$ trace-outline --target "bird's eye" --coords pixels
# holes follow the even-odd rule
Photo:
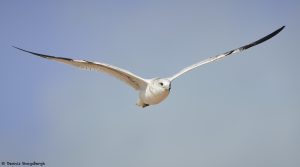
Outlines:
[[[162,86],[163,86],[163,83],[162,82],[158,83]]]

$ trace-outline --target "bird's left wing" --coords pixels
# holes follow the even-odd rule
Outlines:
[[[20,50],[40,57],[59,62],[67,64],[84,69],[88,70],[92,70],[99,71],[106,73],[115,77],[126,83],[130,86],[137,90],[139,90],[143,89],[147,86],[148,82],[148,80],[140,77],[128,71],[108,64],[83,60],[74,60],[69,58],[59,57],[52,56],[33,52],[29,51],[13,46],[15,48]]]
[[[211,57],[197,63],[187,67],[183,69],[168,79],[172,81],[173,80],[179,76],[193,69],[205,64],[210,63],[215,61],[220,60],[226,57],[227,56],[232,55],[232,54],[241,52],[245,50],[261,43],[264,42],[269,39],[278,34],[285,26],[282,26],[282,27],[278,29],[270,34],[256,41],[238,48],[236,49],[234,49],[219,55]]]

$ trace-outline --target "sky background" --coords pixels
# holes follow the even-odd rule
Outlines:
[[[187,166],[224,167],[283,167],[300,167],[300,77],[299,72],[300,2],[296,0],[268,1],[263,0],[243,1],[193,1],[159,0],[147,1],[121,0],[103,1],[53,0],[49,1],[27,0],[1,0],[0,5],[0,44],[1,50],[0,73],[0,162],[32,161],[45,162],[48,167],[102,166],[111,167],[178,167]],[[206,65],[184,75],[173,82],[171,93],[167,99],[160,104],[142,109],[135,105],[138,95],[134,90],[114,78],[102,73],[79,70],[70,66],[42,59],[14,49],[11,45],[40,53],[107,63],[126,69],[146,78],[170,76],[189,65],[206,58],[246,44],[267,35],[283,25],[287,26],[282,32],[270,40],[236,56],[230,57],[218,62]]]

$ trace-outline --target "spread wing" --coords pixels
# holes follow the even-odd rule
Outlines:
[[[278,29],[270,34],[256,41],[246,45],[238,48],[236,49],[231,50],[222,54],[214,56],[204,60],[192,65],[185,68],[180,71],[176,74],[169,78],[171,81],[178,77],[179,76],[202,65],[216,61],[220,60],[226,57],[227,56],[232,55],[232,54],[241,52],[247,49],[264,42],[268,40],[278,34],[285,26],[282,26],[282,27]]]
[[[146,87],[148,83],[148,80],[142,78],[128,71],[108,64],[83,60],[75,60],[67,58],[62,57],[58,57],[47,55],[42,54],[29,51],[13,46],[15,48],[20,50],[40,57],[59,62],[71,65],[80,68],[88,70],[93,70],[103,72],[113,76],[123,81],[130,86],[137,90],[140,90]]]

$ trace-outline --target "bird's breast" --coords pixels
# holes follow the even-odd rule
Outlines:
[[[159,88],[149,86],[146,90],[140,93],[140,97],[144,102],[144,103],[152,105],[153,104],[157,104],[164,100],[169,94],[169,91]]]

